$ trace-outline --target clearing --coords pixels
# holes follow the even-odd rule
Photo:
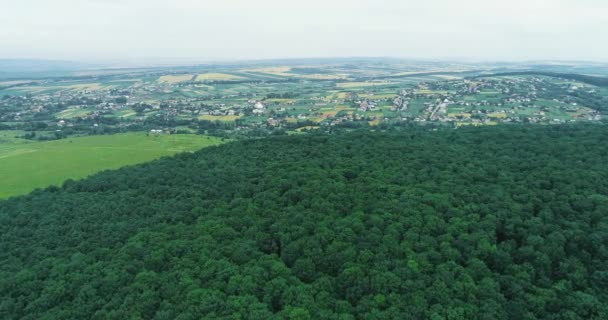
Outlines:
[[[108,135],[88,136],[41,142],[15,138],[14,136],[22,132],[11,131],[0,131],[0,175],[2,179],[0,186],[0,198],[5,198],[17,195],[25,194],[35,189],[53,185],[59,185],[67,179],[79,179],[103,170],[112,169],[148,161],[182,152],[193,151],[206,147],[221,144],[220,138],[197,135],[167,135],[149,136],[143,132]]]

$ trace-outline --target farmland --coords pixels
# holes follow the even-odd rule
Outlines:
[[[33,198],[42,204],[38,216],[58,225],[51,234],[85,235],[89,238],[115,240],[114,227],[129,228],[140,217],[168,227],[209,225],[180,235],[215,233],[223,239],[246,234],[256,210],[261,216],[257,229],[269,231],[265,238],[251,238],[249,243],[269,243],[281,238],[276,217],[291,216],[308,217],[312,211],[325,218],[333,206],[337,220],[326,225],[342,229],[344,215],[366,217],[377,207],[378,220],[369,220],[370,228],[361,228],[359,217],[352,226],[364,234],[373,233],[386,215],[387,203],[406,210],[413,199],[420,199],[419,209],[403,212],[404,217],[416,211],[426,220],[430,203],[438,204],[436,222],[449,216],[448,229],[460,223],[452,217],[465,212],[462,221],[482,212],[510,212],[514,209],[529,213],[532,225],[539,215],[554,219],[544,208],[535,209],[541,198],[556,198],[555,208],[573,220],[569,204],[590,209],[593,203],[581,201],[590,196],[604,202],[602,187],[580,188],[572,182],[583,172],[596,179],[579,179],[583,183],[601,181],[602,134],[608,109],[608,87],[598,78],[540,73],[504,73],[504,66],[430,65],[372,61],[335,61],[321,64],[253,62],[249,65],[212,65],[143,70],[128,70],[118,73],[88,71],[78,76],[4,81],[0,93],[0,205],[11,205],[7,215],[16,219],[8,232],[25,221],[17,211],[30,206]],[[412,279],[420,279],[419,267],[428,268],[424,260],[405,259],[400,270],[412,269]],[[235,140],[244,140],[190,155],[155,161],[159,158]],[[497,199],[520,199],[510,205],[487,209],[492,200],[483,196],[494,189]],[[218,250],[230,253],[222,262],[240,259],[249,247],[235,255],[232,244]],[[450,209],[445,205],[459,188],[467,188],[454,203],[461,207]],[[83,212],[91,213],[75,225],[65,225],[65,214],[83,218]],[[25,306],[31,299],[15,289],[14,295],[22,300],[7,306]],[[294,244],[285,245],[284,256],[300,256]],[[479,235],[493,234],[500,221],[490,214],[492,226]],[[293,271],[323,267],[297,261]],[[118,249],[119,254],[151,246],[145,244]],[[198,265],[215,274],[215,270],[195,259],[184,266]],[[445,195],[429,193],[432,184],[445,188]],[[391,232],[387,227],[371,240],[384,240]],[[211,213],[224,219],[226,229],[209,218]],[[44,299],[56,299],[55,291],[42,289]],[[71,270],[75,254],[68,255],[64,269]],[[361,210],[352,210],[342,205],[359,201]],[[429,251],[432,257],[446,248],[442,245]],[[148,265],[156,265],[162,255],[154,254]],[[534,200],[525,196],[531,189],[539,191]],[[27,279],[19,265],[15,279]],[[356,302],[363,307],[378,294]],[[303,228],[302,219],[295,219],[290,225]],[[100,269],[86,274],[101,275],[106,266],[99,265]],[[167,283],[175,283],[181,276],[168,276]],[[36,268],[47,271],[48,258]],[[235,220],[247,224],[233,230]],[[562,188],[559,200],[554,195],[555,188]],[[420,191],[412,192],[410,184],[418,184]],[[326,281],[328,274],[321,271],[319,280]],[[380,200],[369,206],[364,198]],[[159,249],[166,239],[161,237],[155,246]],[[19,287],[6,281],[9,291]],[[125,304],[117,300],[111,311]],[[452,229],[459,235],[467,226]],[[26,286],[40,287],[37,279]],[[582,192],[568,200],[574,189]],[[395,228],[408,228],[422,220]],[[506,184],[486,185],[488,180]],[[377,252],[383,261],[387,251]],[[190,280],[178,281],[190,288]],[[238,215],[225,214],[229,207]],[[98,227],[108,221],[107,231]],[[343,272],[332,281],[341,282]],[[197,244],[213,243],[207,238]],[[24,250],[15,249],[15,258]],[[335,194],[344,190],[357,193]],[[246,204],[242,199],[257,199]],[[47,285],[55,287],[56,278]],[[173,248],[185,248],[182,242]],[[411,239],[419,239],[419,231]]]
[[[245,79],[241,77],[229,74],[221,73],[201,73],[203,74],[198,74],[195,79],[197,81],[223,81],[232,80]]]
[[[563,77],[529,73],[493,74],[493,65],[431,64],[366,61],[355,63],[333,61],[320,64],[256,64],[251,66],[229,65],[175,70],[90,76],[82,79],[46,79],[5,81],[6,87],[0,88],[0,125],[6,129],[34,131],[38,130],[55,131],[57,137],[104,132],[145,131],[156,129],[175,131],[177,127],[187,127],[186,131],[225,136],[246,135],[251,131],[273,133],[293,132],[299,128],[317,127],[325,131],[342,126],[385,126],[404,122],[431,123],[456,127],[469,124],[526,123],[556,124],[577,121],[599,121],[606,110],[607,89],[584,77],[570,76]]]
[[[142,133],[133,133],[79,137],[52,141],[40,142],[14,138],[23,132],[13,131],[0,131],[0,175],[2,179],[0,186],[0,198],[23,194],[37,188],[60,184],[67,179],[79,179],[103,170],[114,169],[124,166],[148,161],[181,152],[194,151],[204,147],[220,144],[220,138],[192,135],[163,135],[153,136]]]
[[[182,82],[190,80],[193,78],[193,75],[187,74],[183,75],[166,75],[162,76],[157,80],[162,83],[166,83],[170,84]]]

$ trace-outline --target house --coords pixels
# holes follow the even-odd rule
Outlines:
[[[267,124],[270,126],[275,126],[279,125],[279,121],[275,119],[271,118],[268,118],[267,120]]]

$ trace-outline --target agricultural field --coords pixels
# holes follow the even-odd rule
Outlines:
[[[239,80],[246,79],[242,77],[230,74],[222,73],[201,73],[203,74],[198,74],[195,79],[195,81],[222,81]]]
[[[332,127],[386,126],[409,121],[421,124],[433,123],[455,127],[469,124],[522,123],[556,124],[577,121],[601,121],[607,111],[608,87],[597,80],[592,85],[574,76],[563,77],[540,74],[492,74],[490,66],[476,66],[365,62],[359,63],[335,63],[318,64],[265,64],[221,66],[150,72],[98,75],[83,79],[63,78],[6,82],[6,87],[0,87],[0,126],[5,129],[55,132],[50,135],[60,138],[76,135],[159,129],[166,131],[209,133],[220,136],[245,137],[252,133],[279,134],[305,127],[316,127],[330,132]],[[49,138],[49,134],[36,137]]]
[[[0,198],[24,194],[36,189],[52,185],[59,185],[67,179],[79,179],[103,170],[114,169],[152,160],[182,152],[194,151],[206,147],[221,144],[221,138],[189,134],[179,135],[151,135],[144,133],[132,133],[77,137],[59,140],[41,142],[15,138],[24,132],[18,131],[0,131],[0,175],[2,179],[0,186]]]
[[[66,109],[59,112],[55,115],[58,119],[70,119],[78,117],[83,117],[87,116],[90,112],[94,111],[94,109],[81,108],[77,107],[70,107]]]
[[[347,75],[333,72],[323,72],[328,70],[323,70],[318,68],[314,68],[282,66],[274,66],[276,67],[271,67],[252,69],[248,69],[240,70],[243,72],[256,74],[261,74],[273,76],[293,78],[316,80],[334,80],[347,79]]]
[[[191,81],[194,76],[190,74],[186,74],[182,75],[167,75],[161,76],[158,80],[158,82],[163,83],[171,84],[176,83],[187,81]]]
[[[238,115],[201,115],[197,118],[201,120],[216,121],[233,121],[240,118],[240,116]]]

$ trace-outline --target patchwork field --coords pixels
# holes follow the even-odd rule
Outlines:
[[[64,110],[56,114],[57,119],[69,119],[78,117],[82,117],[87,115],[92,111],[91,109],[71,107],[69,108]]]
[[[172,155],[180,152],[193,151],[206,147],[222,143],[220,138],[195,135],[170,135],[148,136],[144,133],[132,133],[109,135],[79,137],[45,142],[34,142],[14,137],[21,132],[11,131],[0,131],[0,176],[2,180],[0,187],[0,198],[5,198],[30,192],[34,189],[54,185],[59,185],[67,179],[79,179],[103,170],[114,169],[124,166],[149,161],[164,156]]]
[[[236,80],[240,80],[245,78],[234,75],[222,73],[202,73],[204,74],[199,74],[197,75],[195,80],[198,81],[221,81]]]

